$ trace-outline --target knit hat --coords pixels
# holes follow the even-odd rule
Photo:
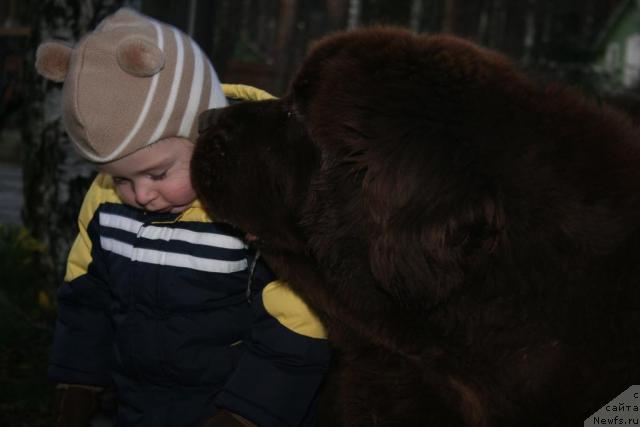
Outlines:
[[[73,48],[59,42],[46,42],[39,46],[36,55],[36,70],[45,77],[56,82],[63,82],[63,124],[81,155],[92,162],[103,163],[121,158],[143,147],[168,137],[176,136],[195,141],[197,137],[197,115],[208,109],[221,107],[227,104],[218,78],[210,62],[193,40],[175,27],[157,21],[128,8],[123,8],[103,20],[93,32],[87,35]]]

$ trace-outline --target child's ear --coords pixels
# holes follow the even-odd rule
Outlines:
[[[39,46],[36,52],[36,59],[35,66],[38,73],[44,77],[55,82],[63,82],[67,74],[69,68],[69,64],[72,48],[69,46],[60,42],[45,42]]]
[[[116,53],[118,63],[123,70],[132,75],[139,77],[148,77],[157,73],[164,67],[165,61],[163,53],[154,43],[143,38],[137,37],[132,37],[123,40],[117,48]]]

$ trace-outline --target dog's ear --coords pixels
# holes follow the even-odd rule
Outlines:
[[[483,274],[490,265],[490,259],[499,249],[504,240],[505,213],[497,195],[491,191],[476,188],[471,191],[457,192],[455,188],[442,187],[447,191],[429,194],[432,186],[413,183],[415,194],[401,196],[401,190],[387,196],[387,203],[377,203],[372,217],[375,229],[370,246],[370,263],[373,274],[382,286],[388,286],[387,291],[406,306],[424,307],[441,301],[466,281]]]

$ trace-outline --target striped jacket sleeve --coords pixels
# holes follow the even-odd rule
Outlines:
[[[112,347],[113,329],[108,316],[109,294],[107,283],[107,270],[101,260],[102,255],[100,245],[94,243],[98,238],[98,227],[95,212],[100,203],[100,195],[104,177],[100,174],[93,183],[84,200],[78,219],[79,232],[68,257],[65,281],[57,291],[58,314],[50,360],[48,375],[51,380],[58,382],[104,386],[110,383],[108,372]]]
[[[325,331],[321,323],[297,295],[293,293],[285,283],[278,281],[271,281],[254,296],[252,303],[254,314],[250,340],[237,368],[217,398],[216,404],[242,416],[263,427],[305,426],[313,424],[315,401],[318,391],[329,365],[330,353]],[[255,275],[260,278],[260,270]]]

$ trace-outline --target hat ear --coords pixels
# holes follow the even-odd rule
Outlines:
[[[118,63],[123,70],[132,75],[139,77],[148,77],[157,73],[164,67],[165,59],[162,51],[153,43],[143,38],[136,37],[123,40],[117,48],[116,53]]]
[[[72,48],[69,46],[60,42],[45,42],[39,46],[36,52],[36,59],[35,66],[38,73],[49,80],[56,82],[63,82],[68,72],[70,59]]]

